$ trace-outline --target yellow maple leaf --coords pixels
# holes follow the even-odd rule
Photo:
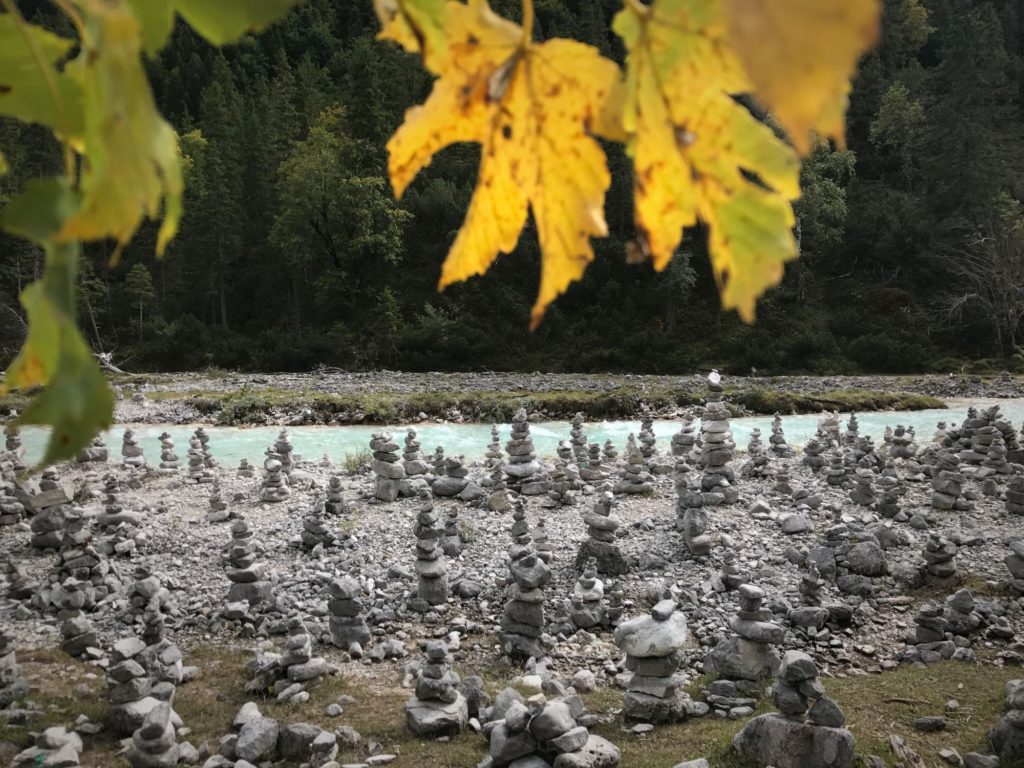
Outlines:
[[[142,42],[140,25],[127,5],[101,0],[78,0],[86,20],[82,54],[68,65],[68,73],[79,81],[84,95],[85,133],[85,159],[81,183],[83,198],[80,209],[66,222],[55,239],[59,242],[113,238],[121,247],[131,239],[145,216],[155,220],[163,210],[163,220],[157,238],[157,251],[160,255],[176,232],[181,213],[183,185],[176,132],[158,113],[141,60]]]
[[[445,48],[444,16],[447,4],[446,0],[374,0],[374,8],[382,26],[378,39],[395,41],[409,52],[422,54],[425,65],[429,70],[437,72],[435,61]]]
[[[417,173],[430,163],[434,154],[454,142],[478,142],[483,146],[477,185],[464,223],[443,266],[439,288],[485,272],[500,254],[513,251],[530,209],[534,214],[542,255],[542,271],[539,294],[531,314],[531,328],[537,327],[548,305],[580,277],[594,257],[591,238],[608,234],[602,206],[611,180],[603,151],[591,134],[597,123],[606,123],[606,103],[620,83],[620,69],[590,46],[560,38],[535,44],[521,27],[495,14],[485,0],[470,0],[468,5],[449,1],[443,18],[447,45],[433,63],[440,77],[425,104],[408,110],[405,122],[388,143],[389,171],[396,194],[400,197]]]
[[[631,1],[617,16],[613,27],[627,45],[626,100],[622,124],[630,138],[626,146],[634,161],[635,223],[642,249],[659,271],[668,265],[678,246],[684,229],[703,222],[708,228],[709,252],[725,309],[736,309],[745,321],[753,321],[757,297],[781,279],[783,262],[796,257],[796,243],[792,234],[793,214],[789,201],[799,196],[799,162],[795,153],[733,98],[748,87],[741,67],[725,43],[720,0],[657,0],[650,6]]]
[[[878,36],[880,8],[879,0],[726,0],[727,37],[731,47],[744,65],[758,98],[785,129],[800,152],[807,154],[813,146],[812,131],[833,139],[840,145],[845,144],[845,114],[851,85],[850,81],[860,56],[874,44]]]

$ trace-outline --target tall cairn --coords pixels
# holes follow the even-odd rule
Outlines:
[[[601,453],[601,446],[597,443],[590,443],[588,446],[588,455],[586,465],[580,467],[580,476],[581,480],[592,485],[603,482],[608,479],[609,473],[605,470]]]
[[[626,693],[623,704],[623,717],[628,721],[639,721],[656,724],[678,722],[687,716],[688,699],[681,690],[685,682],[676,672],[681,661],[681,651],[687,640],[687,629],[685,617],[678,609],[674,599],[664,599],[655,604],[649,615],[639,617],[621,623],[614,632],[614,642],[626,654],[625,669],[631,673],[626,683]]]
[[[691,415],[687,414],[683,418],[679,431],[673,435],[671,442],[671,448],[673,456],[690,458],[697,440],[695,418]]]
[[[275,503],[282,502],[289,497],[290,493],[288,478],[284,471],[284,467],[277,452],[271,446],[265,453],[264,469],[265,473],[262,482],[260,497],[264,502]]]
[[[691,468],[684,457],[679,457],[676,464],[674,479],[677,496],[677,513],[676,526],[692,556],[696,558],[706,557],[711,553],[712,539],[706,532],[708,525],[708,518],[704,506],[704,495],[696,481],[690,477]]]
[[[419,494],[419,507],[414,532],[417,540],[415,569],[418,579],[417,600],[413,601],[413,608],[425,612],[431,607],[445,604],[449,596],[447,567],[440,541],[442,530],[438,524],[439,517],[435,510],[431,493],[423,488]]]
[[[636,444],[634,436],[630,434],[627,439],[627,460],[618,483],[614,486],[614,494],[650,494],[654,492],[653,477],[647,470],[645,461],[642,454]]]
[[[545,495],[548,490],[548,483],[541,479],[543,471],[535,453],[527,415],[525,408],[519,408],[512,421],[510,439],[506,445],[506,450],[509,456],[509,462],[504,468],[510,487],[525,495],[534,496]]]
[[[629,572],[629,567],[617,543],[617,531],[622,525],[621,519],[613,511],[616,502],[615,496],[606,486],[599,495],[592,509],[583,516],[587,527],[587,538],[581,545],[576,558],[576,568],[580,569],[593,557],[598,571],[606,575],[619,576]]]
[[[328,483],[326,493],[325,512],[330,515],[335,516],[341,516],[349,513],[349,509],[343,493],[341,478],[336,475],[332,475]]]
[[[963,496],[963,487],[966,480],[965,476],[959,472],[960,458],[954,453],[950,451],[940,451],[936,457],[936,472],[933,477],[931,503],[934,509],[944,511],[969,509],[971,505]]]
[[[273,604],[273,586],[269,578],[269,566],[265,563],[256,561],[259,553],[253,535],[245,519],[238,519],[232,524],[230,541],[226,548],[223,559],[225,564],[227,578],[232,582],[227,599],[229,603],[245,602],[252,607],[263,604]]]
[[[450,669],[452,660],[443,641],[431,640],[426,643],[426,662],[419,671],[415,689],[415,695],[406,702],[405,709],[407,727],[418,738],[435,738],[455,735],[465,729],[469,719],[468,700],[455,688],[460,682],[459,676]]]
[[[14,526],[20,523],[25,516],[25,507],[18,499],[16,493],[16,487],[13,482],[5,481],[0,484],[0,527]]]
[[[198,436],[194,435],[190,438],[189,445],[189,449],[187,453],[188,465],[188,478],[190,482],[201,484],[213,483],[215,477],[213,473],[206,464],[206,458],[204,453],[202,444]]]
[[[12,423],[5,426],[5,450],[12,464],[13,471],[17,474],[24,473],[27,469],[24,460],[24,451],[19,428],[16,424]]]
[[[175,452],[175,447],[174,442],[170,434],[165,431],[158,438],[161,444],[160,469],[170,472],[176,471],[181,465],[180,459]]]
[[[769,451],[771,455],[777,458],[792,458],[795,454],[786,441],[780,414],[776,413],[773,418],[771,429],[771,434],[768,440],[769,444]]]
[[[373,457],[372,468],[376,476],[374,496],[378,500],[388,502],[394,501],[399,497],[401,481],[406,478],[405,468],[400,462],[401,458],[398,453],[399,447],[389,432],[373,433],[370,443],[370,447]]]
[[[729,466],[735,447],[729,425],[731,413],[720,400],[709,400],[701,427],[702,446],[700,462],[703,469],[701,488],[704,493],[704,504],[712,506],[735,503],[739,496],[738,490],[733,486],[735,475],[733,468]]]
[[[487,451],[485,455],[485,466],[492,470],[495,467],[502,467],[505,463],[505,456],[501,447],[499,430],[497,425],[492,425],[490,443]]]
[[[403,466],[406,477],[412,477],[426,474],[428,471],[428,464],[423,458],[421,451],[421,444],[418,439],[416,429],[409,428],[406,433],[404,442],[403,459]]]
[[[204,465],[209,469],[215,469],[218,465],[212,454],[210,446],[210,437],[203,426],[199,426],[194,432],[194,436],[198,439],[204,459]]]
[[[581,468],[587,465],[589,459],[588,446],[588,441],[584,431],[584,418],[583,414],[578,412],[570,422],[570,442],[575,462]]]
[[[29,693],[29,687],[27,683],[21,676],[11,639],[4,629],[0,628],[0,710],[6,709]]]
[[[539,659],[545,655],[546,645],[543,639],[545,623],[544,610],[544,586],[552,579],[551,569],[536,555],[527,532],[511,547],[509,555],[509,571],[510,583],[507,593],[507,599],[501,623],[500,641],[504,652],[514,660]]]
[[[293,448],[290,442],[290,437],[287,429],[282,428],[274,445],[274,450],[280,460],[284,474],[291,474],[294,467],[294,461]]]

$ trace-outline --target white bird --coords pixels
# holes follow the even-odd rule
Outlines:
[[[708,384],[711,389],[718,391],[721,387],[721,377],[717,369],[712,369],[707,378]]]

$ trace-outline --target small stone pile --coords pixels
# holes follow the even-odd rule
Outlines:
[[[69,656],[84,657],[97,646],[97,634],[90,620],[83,611],[86,600],[86,592],[75,578],[70,577],[62,583],[59,593],[59,610],[56,617],[61,621],[59,629],[62,639],[61,647]]]
[[[31,599],[38,591],[38,585],[32,580],[23,564],[9,561],[6,567],[5,577],[7,582],[7,598],[14,601],[22,601]]]
[[[596,562],[592,557],[586,563],[572,593],[570,616],[577,629],[592,629],[601,625],[605,617],[602,603],[604,598],[604,584],[597,576]]]
[[[121,454],[123,466],[135,469],[141,469],[145,467],[146,463],[142,448],[139,444],[133,429],[126,429],[123,436],[123,442]]]
[[[1011,515],[1020,516],[1024,516],[1024,475],[1015,475],[1009,482],[1005,495],[1005,510]]]
[[[677,461],[674,480],[677,495],[676,510],[676,528],[681,534],[686,545],[692,556],[696,558],[709,556],[712,548],[712,537],[707,534],[708,518],[704,506],[704,496],[696,482],[689,477],[691,470],[684,456]]]
[[[421,450],[421,444],[418,439],[416,430],[411,428],[407,430],[404,442],[403,459],[403,466],[406,477],[412,477],[426,474],[428,471],[428,464],[423,458]]]
[[[570,442],[573,456],[576,464],[581,467],[587,464],[589,458],[588,441],[584,431],[584,417],[582,413],[576,413],[570,424]]]
[[[255,477],[255,469],[251,463],[246,458],[242,458],[236,471],[239,477],[248,478],[250,479]]]
[[[361,658],[364,648],[370,640],[370,632],[362,613],[362,591],[357,581],[351,577],[333,579],[328,587],[329,598],[327,606],[329,614],[328,625],[331,641],[336,646],[348,652],[352,658]]]
[[[132,768],[172,768],[178,764],[180,757],[180,748],[176,741],[176,731],[171,720],[172,712],[171,703],[162,700],[146,714],[140,727],[133,733],[132,740],[125,757]]]
[[[825,439],[824,444],[828,447],[837,447],[841,445],[841,438],[840,434],[841,428],[838,412],[834,411],[832,412],[823,412],[819,418],[818,425],[818,431],[824,435]]]
[[[504,468],[510,488],[529,496],[537,496],[546,494],[548,490],[548,483],[542,479],[543,472],[535,453],[527,415],[525,408],[520,408],[513,418],[510,438],[506,445],[509,461]]]
[[[776,413],[773,418],[771,429],[771,434],[768,439],[769,445],[769,451],[772,456],[778,458],[793,458],[794,454],[792,449],[786,441],[780,414]]]
[[[617,463],[619,454],[613,443],[610,439],[607,438],[602,449],[602,455],[604,462],[613,468]]]
[[[812,471],[816,472],[826,465],[826,459],[824,455],[827,445],[826,436],[820,431],[808,441],[804,448],[804,455],[802,461],[804,465],[810,467]]]
[[[212,454],[209,443],[211,438],[202,425],[195,430],[194,435],[200,444],[205,466],[210,469],[215,469],[218,465]]]
[[[313,639],[300,617],[293,617],[287,621],[287,634],[284,651],[280,655],[273,653],[259,653],[249,666],[254,676],[245,684],[248,693],[261,693],[271,689],[279,701],[291,701],[298,703],[308,701],[309,695],[305,688],[305,683],[314,682],[332,669],[322,657],[313,656]]]
[[[513,659],[522,660],[532,658],[539,659],[545,656],[546,644],[543,639],[545,625],[543,588],[552,578],[551,570],[537,555],[527,534],[511,547],[509,569],[510,583],[501,623],[500,641],[504,652]]]
[[[160,469],[172,472],[180,468],[181,464],[180,459],[175,452],[175,447],[173,439],[169,433],[163,432],[159,437],[161,448],[160,463],[159,465]]]
[[[876,477],[874,472],[869,469],[858,468],[853,476],[853,486],[850,492],[849,497],[853,503],[865,507],[869,507],[875,504],[876,500],[874,485]]]
[[[822,604],[821,594],[825,584],[821,576],[817,565],[813,560],[808,563],[807,571],[802,574],[800,584],[798,588],[800,595],[800,600],[802,605],[808,607],[818,607]]]
[[[531,533],[534,547],[540,560],[549,566],[553,558],[553,546],[550,541],[546,531],[545,519],[541,517]]]
[[[623,708],[623,719],[658,724],[682,721],[687,715],[690,702],[681,689],[685,681],[675,674],[682,660],[682,650],[687,641],[687,627],[684,615],[678,609],[674,599],[665,599],[656,603],[649,614],[623,622],[614,631],[614,642],[626,655],[625,668],[630,674],[627,680]]]
[[[275,503],[282,502],[290,496],[290,490],[287,475],[285,474],[283,464],[279,456],[272,448],[268,448],[264,462],[264,474],[261,487],[260,497],[264,502]]]
[[[998,755],[1002,765],[1013,765],[1024,761],[1024,679],[1016,679],[1007,682],[1005,688],[1005,703],[1006,711],[993,729],[988,734],[989,741]]]
[[[581,465],[579,471],[581,480],[592,485],[603,482],[608,479],[609,474],[603,466],[603,462],[601,452],[601,446],[597,443],[590,443],[588,446],[588,455],[585,465]]]
[[[301,546],[306,552],[336,546],[340,541],[340,536],[325,524],[324,518],[326,505],[323,497],[318,496],[303,520],[303,529],[300,534],[301,540]]]
[[[615,499],[614,494],[605,487],[599,495],[592,509],[584,515],[584,521],[587,526],[587,538],[581,545],[576,558],[576,567],[580,568],[592,558],[595,560],[597,569],[600,573],[613,576],[620,576],[629,572],[629,567],[618,545],[616,532],[621,526],[621,519],[614,513]]]
[[[488,468],[492,469],[496,466],[502,467],[505,463],[505,456],[501,446],[499,430],[497,425],[492,425],[491,430],[491,437],[487,452],[485,454],[485,464]]]
[[[380,501],[391,502],[396,500],[400,493],[401,482],[406,476],[404,466],[400,463],[399,446],[393,439],[391,433],[385,432],[372,434],[370,444],[373,458],[372,469],[376,477],[374,493],[374,497]]]
[[[784,637],[783,629],[771,621],[772,613],[761,606],[764,596],[763,590],[752,584],[744,584],[739,587],[740,609],[737,615],[730,620],[729,625],[737,636],[723,640],[704,658],[705,672],[717,672],[720,677],[731,680],[756,682],[768,678],[778,670],[779,658],[773,647],[781,643]]]
[[[419,507],[414,532],[416,539],[416,558],[415,569],[418,579],[417,599],[413,601],[412,607],[424,613],[431,607],[446,604],[448,597],[448,580],[447,567],[440,541],[442,532],[438,524],[438,517],[429,491],[423,490],[419,496]]]
[[[741,468],[741,477],[746,479],[767,477],[770,473],[769,459],[761,439],[761,431],[754,427],[747,448],[747,459]]]
[[[1003,560],[1009,570],[1011,575],[1010,586],[1011,590],[1019,597],[1024,596],[1024,539],[1018,538],[1009,541],[1010,554]]]
[[[4,630],[0,628],[0,711],[9,708],[16,702],[29,693],[29,687],[26,681],[22,678],[10,637]]]
[[[455,735],[464,730],[468,723],[469,715],[467,699],[455,688],[460,682],[459,676],[451,670],[451,659],[443,642],[436,640],[426,642],[426,662],[419,671],[415,689],[415,695],[406,702],[405,709],[407,727],[418,738],[432,738]]]
[[[142,532],[143,513],[125,509],[119,502],[117,496],[119,485],[117,478],[112,472],[104,478],[104,503],[102,511],[96,516],[96,522],[102,531],[102,535],[96,538],[96,549],[108,557],[121,556],[128,556],[135,552],[140,541],[144,541],[145,537]]]
[[[24,461],[24,450],[20,434],[20,430],[17,425],[12,423],[5,428],[5,446],[6,460],[11,461],[11,468],[16,475],[25,472],[27,468]]]
[[[62,584],[70,578],[76,586],[76,590],[84,597],[81,608],[88,611],[94,610],[98,604],[120,589],[121,585],[116,572],[108,559],[92,544],[92,534],[89,528],[90,518],[82,508],[75,506],[66,507],[62,543],[55,568],[50,577],[50,586],[40,592],[39,599],[41,603],[57,606],[61,603]]]
[[[845,447],[851,447],[855,445],[859,436],[859,423],[855,413],[851,413],[850,417],[847,423],[847,427],[845,432],[842,436],[841,445]]]
[[[290,475],[294,467],[295,459],[293,451],[293,447],[290,442],[290,437],[287,429],[282,429],[279,434],[273,446],[273,450],[281,463],[283,472]]]
[[[847,482],[847,470],[845,464],[843,455],[837,450],[829,454],[828,463],[828,467],[823,471],[827,484],[832,487],[843,487]]]
[[[469,470],[465,465],[465,459],[463,455],[446,456],[444,463],[444,475],[435,479],[431,487],[434,495],[441,497],[456,497],[469,485]]]
[[[503,464],[496,463],[492,466],[491,473],[491,481],[489,489],[487,505],[490,510],[497,512],[507,512],[511,507],[511,503],[508,491]]]
[[[653,476],[647,471],[645,460],[636,445],[634,436],[630,434],[627,440],[627,460],[619,481],[614,488],[614,494],[652,494],[654,489]]]
[[[460,521],[459,508],[456,506],[451,506],[448,511],[445,523],[444,532],[442,538],[442,547],[445,557],[456,558],[460,556],[462,551],[463,543]]]
[[[958,550],[957,545],[936,533],[931,533],[922,553],[925,563],[924,570],[926,580],[935,584],[949,586],[955,582],[957,574],[957,566],[955,560]]]
[[[348,505],[344,498],[341,478],[334,474],[329,480],[326,492],[325,512],[330,515],[335,516],[341,516],[349,513]]]
[[[25,507],[18,499],[16,495],[16,488],[14,483],[5,481],[0,484],[0,527],[11,526],[19,524],[25,516]]]
[[[811,657],[801,651],[788,651],[783,657],[776,682],[772,689],[772,698],[779,712],[759,716],[748,722],[733,740],[733,747],[742,756],[758,765],[771,765],[777,768],[850,768],[853,764],[855,742],[852,734],[844,728],[845,718],[838,706],[827,694],[817,678],[818,670]]]
[[[906,429],[903,425],[897,425],[888,441],[889,449],[889,455],[894,459],[910,459],[916,454],[917,449],[914,432]]]
[[[232,582],[227,599],[229,604],[245,603],[247,607],[273,603],[273,586],[269,578],[269,569],[266,563],[256,562],[259,550],[247,522],[243,519],[238,519],[232,524],[230,541],[226,548],[224,559],[227,578]]]
[[[208,503],[208,507],[205,519],[206,522],[213,524],[227,521],[233,517],[232,513],[228,508],[227,502],[223,500],[219,481],[215,481],[212,485]]]
[[[692,415],[685,415],[683,419],[682,423],[678,432],[673,435],[671,442],[671,448],[673,456],[689,458],[694,448],[697,438],[695,433],[696,427],[695,420]]]
[[[906,492],[906,487],[896,476],[882,474],[877,481],[877,494],[876,509],[880,516],[887,519],[899,518],[901,512],[900,507],[900,499]]]
[[[80,463],[105,462],[109,460],[109,450],[104,441],[102,435],[98,435],[94,437],[90,446],[80,451],[76,458],[76,462]]]
[[[721,401],[713,400],[708,403],[701,425],[702,445],[700,463],[703,469],[701,484],[705,505],[716,506],[722,504],[733,504],[738,500],[739,492],[733,485],[735,478],[734,470],[729,466],[735,446],[729,427],[730,412]]]
[[[77,733],[69,732],[63,727],[50,727],[35,736],[34,745],[16,754],[9,768],[78,768],[80,764],[80,753],[84,750],[81,738]]]
[[[144,624],[143,617],[148,613],[163,613],[165,609],[171,609],[171,596],[169,590],[163,585],[161,580],[147,564],[137,564],[133,573],[134,580],[127,592],[128,607],[120,619],[127,624]]]

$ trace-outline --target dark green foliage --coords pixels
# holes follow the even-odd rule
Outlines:
[[[461,223],[476,179],[478,149],[463,145],[444,151],[396,204],[387,181],[385,144],[408,108],[429,93],[430,81],[417,59],[374,39],[377,27],[370,0],[310,0],[264,34],[218,52],[180,24],[167,48],[148,65],[159,105],[181,134],[187,181],[185,218],[165,261],[152,261],[155,230],[145,227],[114,268],[105,245],[87,247],[79,287],[82,330],[91,345],[132,370],[227,368],[298,370],[324,365],[355,369],[368,368],[680,372],[713,365],[726,371],[841,373],[972,369],[971,358],[988,368],[1020,367],[1016,330],[992,301],[959,300],[979,291],[949,259],[992,230],[994,202],[1024,199],[1020,170],[1024,157],[1024,12],[1018,0],[886,0],[881,46],[864,58],[851,97],[848,150],[820,146],[804,163],[797,232],[803,256],[759,305],[757,326],[748,327],[720,310],[700,231],[691,233],[673,264],[662,275],[625,261],[625,245],[632,237],[631,167],[620,146],[608,147],[613,180],[605,211],[612,237],[596,242],[597,262],[552,308],[537,334],[527,332],[528,313],[540,278],[536,233],[529,224],[515,253],[501,257],[488,274],[436,294],[441,264]],[[619,0],[537,0],[537,34],[581,38],[621,62],[621,44],[607,29]],[[25,242],[0,234],[0,356],[9,361],[22,341],[17,295],[39,270],[41,255]],[[12,169],[0,182],[0,207],[31,177],[58,170],[61,160],[41,130],[0,120],[0,144]],[[45,25],[57,18],[49,4],[25,1],[24,12]],[[518,19],[519,0],[492,0],[496,11]],[[590,409],[614,411],[619,405],[590,405]]]

